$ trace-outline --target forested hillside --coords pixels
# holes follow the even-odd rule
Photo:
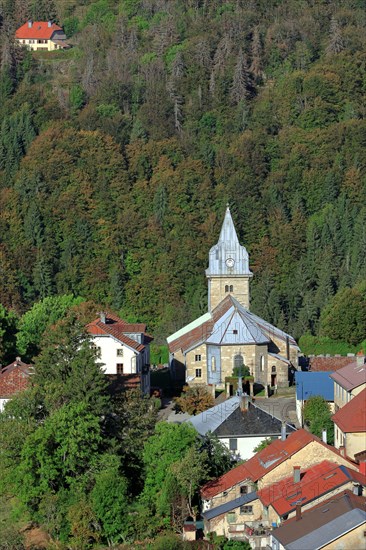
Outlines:
[[[366,132],[365,113],[366,63],[365,0],[118,0],[0,0],[1,65],[0,88],[0,304],[21,313],[46,296],[72,293],[112,307],[127,317],[143,320],[156,335],[164,337],[205,310],[207,298],[205,275],[209,248],[216,242],[227,201],[242,243],[248,248],[254,277],[252,285],[252,310],[298,337],[308,331],[317,334],[322,310],[324,334],[332,335],[329,306],[332,296],[345,296],[343,288],[350,287],[356,313],[365,297],[366,259]],[[73,48],[64,52],[30,54],[14,46],[14,30],[29,18],[46,20],[51,18],[63,25]]]

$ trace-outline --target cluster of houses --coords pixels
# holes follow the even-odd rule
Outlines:
[[[214,407],[193,417],[180,417],[172,421],[190,422],[201,436],[210,433],[216,435],[238,461],[244,461],[222,476],[206,484],[201,491],[204,534],[214,533],[236,540],[247,540],[254,549],[263,548],[279,550],[366,548],[366,371],[365,356],[313,358],[307,371],[299,370],[299,349],[293,337],[250,312],[249,282],[251,278],[248,253],[239,242],[228,207],[218,242],[210,251],[206,275],[208,279],[208,312],[168,338],[171,374],[177,378],[182,374],[186,384],[205,386],[214,396],[219,389],[222,397]],[[97,356],[113,389],[138,388],[145,394],[150,394],[150,344],[152,340],[143,323],[129,323],[110,312],[103,312],[86,327]],[[325,430],[321,439],[305,430],[303,412],[307,400],[316,394],[324,397],[331,407],[335,429],[335,446],[328,445]],[[296,402],[297,426],[262,408],[259,400],[253,399],[255,385],[262,387],[267,398],[273,389],[287,386],[296,383]],[[18,358],[0,372],[0,411],[12,395],[27,388],[33,368]],[[188,522],[184,527],[184,537],[188,540],[196,539],[196,526]],[[272,442],[258,452],[254,451],[265,439]]]
[[[219,478],[211,481],[202,488],[201,493],[205,536],[212,532],[236,540],[246,540],[255,548],[300,550],[321,548],[354,549],[365,548],[366,522],[366,366],[364,356],[360,356],[355,361],[333,373],[332,384],[336,411],[332,418],[335,426],[335,446],[328,445],[325,430],[321,439],[302,428],[297,430],[283,423],[281,433],[278,438],[279,421],[272,417],[273,429],[270,423],[269,415],[250,402],[247,395],[237,396],[238,408],[232,398],[226,401],[228,414],[223,423],[234,427],[243,423],[253,431],[242,436],[244,442],[240,454],[246,460]],[[221,427],[220,413],[217,407],[189,419],[199,433],[204,434],[208,428],[226,444]],[[258,435],[255,422],[264,427],[261,437],[268,436],[275,439],[265,448],[253,455],[253,445],[258,442],[254,437]],[[197,535],[189,524],[184,537],[192,539]],[[231,446],[229,441],[228,447],[235,452],[238,447]]]

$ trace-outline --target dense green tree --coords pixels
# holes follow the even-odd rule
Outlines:
[[[65,295],[61,296],[47,297],[37,303],[28,311],[23,315],[19,323],[19,329],[17,335],[17,347],[19,352],[26,357],[30,359],[38,354],[42,337],[45,331],[65,316],[72,307],[83,302],[83,298],[76,298],[71,295]]]
[[[311,396],[305,403],[303,414],[305,423],[309,426],[309,430],[314,434],[321,438],[323,429],[327,430],[327,440],[329,444],[334,444],[334,425],[331,418],[332,414],[329,405],[323,397],[319,396]]]
[[[323,311],[320,320],[320,330],[322,334],[336,340],[345,341],[353,345],[359,344],[365,339],[366,331],[366,283],[364,282],[354,288],[346,288],[342,289],[332,298],[327,306]]]
[[[11,311],[7,311],[5,307],[0,304],[0,364],[5,366],[11,361],[15,359],[16,352],[15,340],[15,336],[18,320],[17,316]]]

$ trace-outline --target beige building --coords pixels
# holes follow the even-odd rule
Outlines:
[[[218,243],[212,247],[209,253],[209,266],[206,272],[208,283],[208,312],[167,338],[170,352],[170,363],[173,373],[184,368],[186,381],[190,385],[208,385],[213,389],[226,389],[228,394],[233,394],[234,390],[227,379],[233,375],[233,371],[247,366],[255,382],[267,387],[287,387],[289,382],[289,370],[295,371],[298,366],[298,347],[294,338],[254,314],[250,310],[250,291],[249,284],[252,274],[249,268],[249,256],[244,246],[240,245],[235,229],[229,208],[227,208]]]
[[[353,362],[331,374],[331,377],[334,382],[334,403],[336,412],[348,403],[366,387],[366,372],[365,355],[358,355]]]
[[[66,36],[62,28],[55,23],[42,21],[32,22],[34,21],[29,21],[17,29],[15,36],[16,41],[19,45],[23,46],[32,51],[52,51],[60,49],[65,49],[70,47],[66,40]]]
[[[356,460],[355,455],[366,450],[366,389],[364,389],[348,403],[338,410],[332,418],[335,430],[335,447],[340,450],[348,457],[352,460]]]

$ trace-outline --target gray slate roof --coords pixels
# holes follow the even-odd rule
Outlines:
[[[366,511],[358,509],[354,509],[335,519],[334,519],[328,523],[291,543],[285,546],[286,550],[302,550],[306,548],[317,550],[335,540],[345,534],[349,531],[366,522]]]
[[[240,408],[240,397],[235,396],[187,420],[192,424],[200,435],[204,435],[209,432],[214,434],[219,437],[225,437],[232,436],[239,437],[262,436],[264,437],[281,435],[282,421],[249,402],[247,411],[242,412]],[[286,424],[286,430],[288,434],[296,429]]]
[[[258,498],[256,490],[252,492],[248,493],[223,504],[209,510],[203,513],[203,517],[207,520],[209,520],[220,515],[228,512],[234,509],[251,502]]]

